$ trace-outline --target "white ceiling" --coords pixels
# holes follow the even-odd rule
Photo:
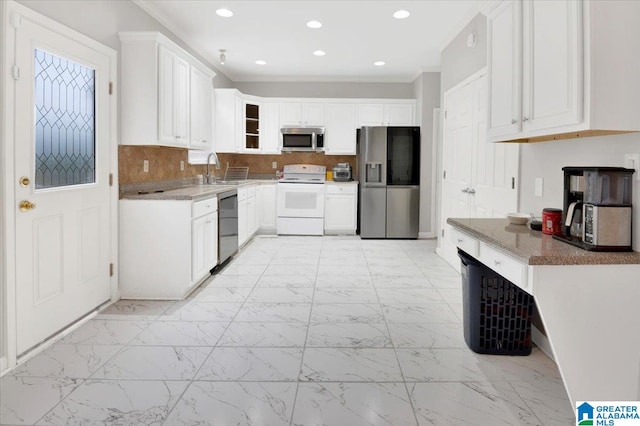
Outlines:
[[[420,72],[439,71],[441,51],[451,40],[475,15],[496,2],[484,0],[367,1],[363,0],[287,0],[283,1],[133,0],[139,5],[216,66],[233,81],[329,81],[372,82],[412,82]],[[391,15],[401,8],[412,13],[407,19],[397,20]],[[235,14],[230,18],[222,18],[215,13],[218,8],[227,8]],[[311,20],[319,20],[324,26],[320,29],[308,29],[306,23]],[[226,49],[226,64],[219,65],[219,49]],[[311,53],[316,50],[325,50],[326,56],[318,57]],[[372,64],[376,61],[385,61],[386,65],[378,68]],[[266,61],[266,66],[254,64],[259,59]]]

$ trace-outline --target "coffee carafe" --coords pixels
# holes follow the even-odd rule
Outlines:
[[[616,167],[564,167],[563,235],[553,237],[587,250],[600,251],[631,251],[632,232],[631,228],[632,216],[632,186],[634,170]]]

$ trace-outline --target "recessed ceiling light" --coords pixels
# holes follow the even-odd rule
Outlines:
[[[327,53],[321,50],[317,50],[312,53],[316,56],[323,56]]]
[[[262,60],[257,60],[254,62],[258,65],[266,65],[266,61]]]
[[[233,16],[233,12],[227,9],[223,8],[216,10],[216,14],[219,16],[227,18]]]
[[[397,19],[404,19],[410,16],[410,12],[401,9],[395,12],[394,11],[393,17]]]
[[[306,23],[307,27],[314,29],[317,29],[322,27],[322,23],[318,21],[313,20]]]
[[[385,64],[385,62],[383,61],[378,61],[374,62],[374,65],[377,66],[384,66]]]

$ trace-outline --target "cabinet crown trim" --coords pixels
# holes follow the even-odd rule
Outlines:
[[[166,47],[186,61],[192,66],[203,72],[210,78],[214,78],[216,74],[212,69],[193,56],[177,44],[160,32],[152,31],[124,31],[118,33],[121,43],[131,43],[144,41],[155,42]]]

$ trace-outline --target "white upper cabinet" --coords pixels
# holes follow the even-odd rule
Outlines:
[[[367,126],[413,126],[415,123],[415,101],[411,100],[403,103],[392,102],[386,103],[362,103],[358,105],[358,127]]]
[[[264,154],[280,154],[279,138],[280,134],[279,125],[279,104],[274,102],[263,102],[260,111],[260,134],[261,152]]]
[[[190,87],[191,91],[190,104],[191,117],[190,134],[190,149],[206,149],[210,147],[212,139],[212,122],[213,118],[212,107],[212,96],[213,92],[212,79],[202,72],[195,68],[191,68],[191,74]]]
[[[243,102],[238,91],[234,89],[215,89],[215,135],[213,148],[216,153],[232,153],[241,152],[241,142],[244,138],[243,107]]]
[[[215,152],[234,153],[276,154],[281,153],[281,126],[316,126],[325,128],[325,155],[356,155],[356,129],[364,125],[415,126],[416,101],[407,99],[378,99],[369,102],[363,99],[337,98],[266,98],[243,94],[236,89],[215,89],[215,127],[214,148]],[[258,105],[257,116],[253,110],[248,114],[247,105]],[[249,130],[249,126],[258,123],[258,128]]]
[[[323,110],[323,102],[280,102],[280,126],[324,126]]]
[[[201,149],[205,149],[201,140],[210,139],[202,135],[208,131],[204,128],[211,125],[210,83],[215,74],[188,54],[173,42],[158,32],[119,32],[121,43],[121,143],[125,145],[155,145]],[[194,83],[192,70],[196,69],[203,76],[195,84],[205,86],[204,80],[208,80],[209,93],[200,93],[199,89],[192,87]],[[209,99],[194,99],[194,92]],[[201,138],[199,143],[193,143],[196,137]],[[202,108],[209,110],[203,112]],[[193,116],[203,117],[197,119]]]
[[[215,89],[215,137],[213,147],[215,152],[232,153],[279,154],[279,104],[275,102],[268,102],[268,98],[260,98],[243,94],[235,89]]]
[[[521,96],[521,59],[522,55],[521,40],[522,3],[516,0],[503,2],[488,21],[488,30],[490,43],[488,47],[489,81],[491,93],[489,135],[493,137],[518,134],[521,129],[521,109],[522,105]]]
[[[189,65],[164,46],[159,46],[159,85],[158,89],[159,97],[159,135],[158,139],[161,144],[185,147],[189,146]]]
[[[640,16],[640,2],[609,1],[605,2],[581,2],[572,0],[536,1],[509,0],[503,2],[489,15],[488,26],[489,48],[488,59],[490,82],[490,111],[488,135],[490,141],[537,141],[588,136],[640,130],[640,122],[637,118],[640,107],[640,98],[629,88],[635,84],[640,73],[640,61],[629,61],[630,56],[636,57],[639,47],[640,30],[634,23]]]
[[[358,123],[359,127],[366,126],[379,126],[383,125],[384,121],[384,108],[383,104],[360,104],[358,107]]]
[[[528,1],[523,4],[523,68],[522,115],[523,129],[531,131],[580,123],[582,116],[582,104],[581,100],[583,67],[582,48],[582,3],[574,0],[566,1]]]
[[[330,155],[356,155],[356,115],[357,113],[356,104],[344,103],[327,103],[325,110],[325,154]]]

